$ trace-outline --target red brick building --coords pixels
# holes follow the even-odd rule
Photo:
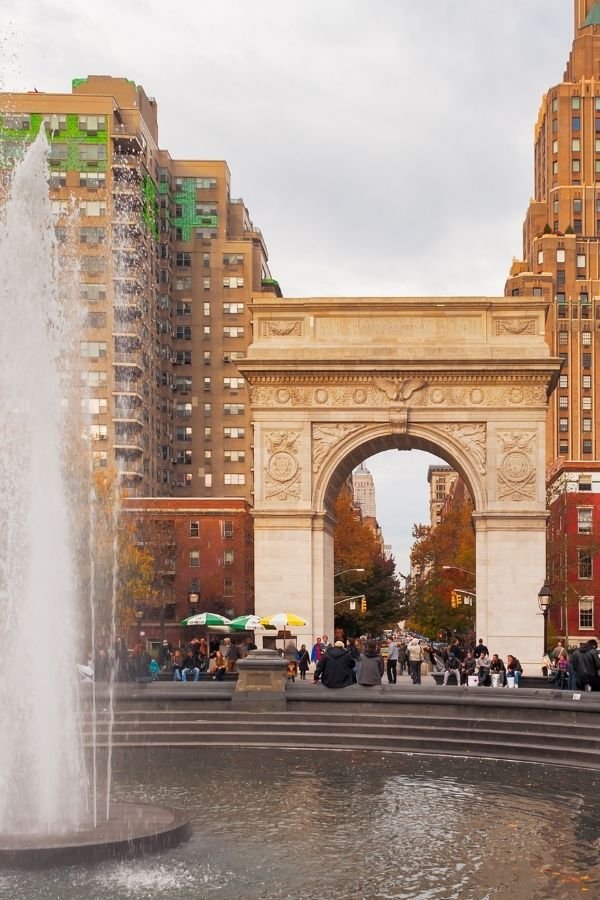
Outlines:
[[[141,638],[146,644],[157,645],[165,638],[175,646],[189,637],[190,632],[178,624],[182,619],[195,612],[216,612],[230,617],[254,612],[253,543],[253,526],[248,502],[240,498],[128,498],[123,500],[123,516],[134,520],[138,541],[150,551],[154,559],[154,597],[136,608],[136,624],[131,629],[127,639],[130,646]]]
[[[598,527],[600,523],[600,463],[586,463],[584,467],[574,462],[561,462],[556,465],[550,476],[548,488],[548,502],[550,514],[548,525],[548,553],[549,583],[552,593],[552,603],[550,611],[550,629],[573,646],[598,635],[598,625],[600,614],[600,569],[598,551]]]

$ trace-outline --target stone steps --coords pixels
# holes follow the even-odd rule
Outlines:
[[[166,710],[129,711],[121,710],[116,713],[113,734],[113,747],[131,747],[165,746],[176,748],[229,747],[266,747],[395,752],[494,758],[579,766],[600,770],[600,732],[595,724],[563,723],[556,729],[542,730],[537,723],[509,718],[489,721],[470,716],[456,722],[443,715],[434,716],[405,713],[379,715],[375,713],[335,712],[243,713],[216,711],[207,715]],[[98,747],[106,747],[107,735],[106,722],[99,722],[96,738]],[[86,743],[92,743],[92,733],[86,729]]]

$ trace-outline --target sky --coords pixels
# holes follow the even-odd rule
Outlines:
[[[91,7],[65,0],[2,0],[0,7],[0,90],[70,92],[71,78],[95,74],[126,76],[142,86],[158,103],[161,146],[177,158],[226,159],[232,174],[232,196],[243,197],[269,248],[271,270],[287,296],[501,295],[512,258],[521,255],[522,222],[533,188],[533,130],[543,92],[561,80],[572,39],[573,0],[295,0],[180,0],[173,4],[148,0],[106,0]],[[407,572],[412,523],[428,521],[427,467],[434,459],[421,452],[387,452],[366,462],[376,481],[378,518],[401,571]]]

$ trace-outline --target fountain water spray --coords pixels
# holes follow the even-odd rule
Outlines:
[[[87,782],[80,735],[76,673],[81,635],[68,479],[65,474],[70,455],[83,452],[80,436],[70,435],[62,375],[68,368],[77,320],[58,287],[53,219],[47,184],[47,141],[43,129],[15,172],[0,226],[0,313],[3,324],[0,334],[0,520],[4,528],[0,549],[0,644],[2,655],[3,681],[0,705],[0,834],[60,833],[79,829],[87,819]]]

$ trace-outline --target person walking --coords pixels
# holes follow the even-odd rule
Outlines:
[[[376,641],[372,640],[368,640],[366,644],[365,650],[360,657],[360,670],[358,678],[358,684],[366,686],[371,686],[380,684],[384,670],[384,664],[383,659],[377,649]]]
[[[402,642],[398,646],[398,664],[399,674],[402,676],[407,669],[407,661],[408,663],[406,643]]]
[[[409,671],[413,684],[421,684],[421,677],[422,653],[418,638],[413,638],[410,642],[407,649]]]
[[[310,656],[307,649],[305,644],[302,644],[299,653],[298,667],[300,675],[300,680],[306,680],[306,674],[309,668],[310,664]]]
[[[392,684],[397,684],[397,667],[399,652],[399,648],[395,641],[391,641],[388,647],[388,651],[386,663],[386,670],[388,682]]]
[[[351,685],[353,681],[354,660],[344,646],[343,641],[336,641],[333,646],[328,647],[326,651],[319,660],[315,673],[315,681],[320,680],[325,687],[333,689],[342,688]]]
[[[600,659],[597,648],[598,646],[596,639],[591,639],[583,644],[572,653],[570,659],[571,668],[577,682],[577,687],[582,690],[587,690],[596,691],[600,690]]]

